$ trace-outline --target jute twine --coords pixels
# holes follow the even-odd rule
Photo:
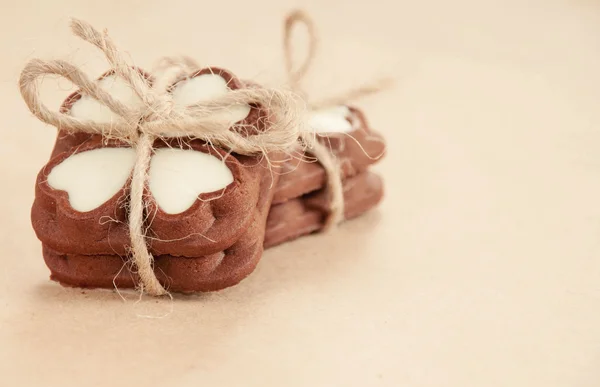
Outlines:
[[[138,271],[141,291],[156,296],[168,294],[167,290],[160,284],[153,270],[154,260],[148,249],[144,232],[144,212],[146,205],[143,198],[154,141],[159,138],[183,137],[200,139],[239,154],[254,155],[280,151],[289,152],[297,145],[297,141],[304,128],[304,103],[296,97],[295,93],[279,89],[249,88],[232,91],[212,100],[181,108],[174,108],[173,100],[165,88],[157,89],[152,87],[147,79],[136,69],[129,65],[106,32],[101,33],[84,21],[74,19],[71,23],[72,32],[85,41],[92,44],[102,51],[114,72],[126,82],[143,102],[142,108],[131,108],[118,101],[92,81],[76,66],[61,60],[31,60],[22,71],[20,79],[20,90],[24,100],[32,113],[42,121],[64,131],[100,134],[106,138],[125,141],[137,151],[130,187],[129,231],[131,242],[132,259]],[[118,116],[113,122],[103,123],[80,119],[49,109],[41,102],[37,80],[47,75],[59,75],[69,80],[79,87],[82,94],[90,96],[103,104]],[[249,136],[238,134],[248,132],[243,130],[229,130],[237,125],[226,121],[218,113],[235,105],[245,104],[255,103],[269,111],[268,130]]]

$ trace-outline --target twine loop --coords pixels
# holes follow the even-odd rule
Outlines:
[[[163,95],[159,96],[159,97],[148,103],[148,108],[143,111],[140,120],[143,122],[160,121],[167,117],[171,116],[173,112],[174,102],[171,98],[167,98]],[[143,131],[143,125],[139,125],[142,127]]]

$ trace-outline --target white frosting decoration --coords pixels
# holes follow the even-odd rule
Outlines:
[[[224,188],[234,181],[233,175],[224,162],[215,156],[192,150],[161,148],[155,150],[150,163],[148,184],[152,194],[161,209],[168,214],[182,213],[191,207],[201,193],[214,192]],[[72,155],[53,168],[48,177],[48,183],[52,189],[67,191],[72,208],[80,212],[87,212],[99,207],[117,193],[126,183],[135,162],[135,151],[131,148],[99,148]],[[229,89],[225,80],[219,75],[205,74],[180,83],[173,92],[174,103],[183,106],[209,99],[226,93]],[[110,122],[117,117],[112,111],[92,98],[84,95],[73,104],[69,114],[75,117],[102,122]],[[129,106],[141,106],[142,102],[126,83],[120,77],[108,76],[99,81],[100,87],[109,92],[113,97]],[[240,105],[223,112],[225,119],[231,119],[232,124],[245,118],[250,111],[250,107]]]
[[[197,199],[199,194],[213,192],[224,188],[233,182],[233,174],[222,160],[214,156],[193,150],[189,150],[165,148],[161,148],[156,150],[151,160],[149,174],[149,188],[160,209],[169,214],[179,214],[190,208]]]
[[[70,110],[70,115],[75,117],[103,123],[109,123],[116,120],[118,116],[107,107],[90,96],[82,95],[80,99],[73,104]],[[129,107],[141,107],[143,102],[125,81],[121,78],[113,75],[104,78],[98,81],[98,85],[104,90],[110,92],[112,97]]]
[[[206,101],[225,94],[230,90],[225,79],[219,75],[215,74],[204,74],[178,83],[174,90],[172,91],[172,95],[175,106],[184,107],[199,102]],[[219,117],[233,124],[246,118],[250,112],[250,105],[235,105],[218,114]]]
[[[311,112],[308,122],[309,126],[318,133],[347,133],[353,131],[354,127],[348,119],[352,114],[347,106],[337,106],[337,107]]]
[[[52,169],[48,177],[47,183],[54,189],[67,191],[71,207],[77,211],[82,212],[90,211],[102,205],[118,192],[125,184],[133,167],[135,159],[135,151],[130,148],[100,148],[73,154]]]

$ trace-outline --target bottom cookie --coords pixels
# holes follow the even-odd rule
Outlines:
[[[192,258],[166,255],[156,256],[154,265],[156,276],[167,290],[183,293],[213,291],[232,286],[240,282],[252,272],[258,263],[263,251],[262,244],[255,239],[249,240],[242,239],[228,250],[205,256]],[[127,258],[116,255],[84,255],[60,253],[44,246],[43,251],[44,260],[51,271],[51,279],[60,283],[65,286],[87,288],[134,288],[140,281],[135,271],[127,262]]]
[[[268,248],[320,230],[323,226],[325,217],[328,212],[328,203],[325,191],[322,190],[272,206],[268,218],[265,234],[264,247]],[[344,181],[345,219],[350,219],[361,215],[376,206],[381,200],[383,196],[383,183],[380,177],[374,173],[367,171]]]

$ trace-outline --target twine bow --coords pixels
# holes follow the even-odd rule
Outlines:
[[[390,85],[391,80],[387,78],[378,79],[374,82],[363,85],[355,89],[351,89],[339,95],[314,103],[308,103],[308,95],[302,87],[302,81],[308,72],[317,52],[318,40],[313,20],[304,11],[296,10],[289,13],[285,19],[284,26],[283,43],[285,66],[288,82],[291,88],[304,97],[311,109],[316,110],[335,106],[344,105],[353,100],[379,92]],[[317,140],[315,132],[302,131],[300,135],[300,139],[324,168],[327,176],[326,188],[329,196],[330,211],[325,221],[324,230],[328,230],[344,220],[344,196],[340,163],[331,150]],[[295,65],[293,57],[294,48],[292,36],[292,31],[296,25],[304,25],[307,30],[309,40],[308,53],[304,59],[299,65]]]
[[[127,83],[143,103],[141,108],[131,108],[118,101],[87,77],[78,67],[61,60],[31,60],[22,71],[19,84],[22,97],[30,110],[39,120],[68,132],[85,132],[123,141],[135,148],[136,160],[132,173],[129,219],[132,259],[137,268],[142,292],[157,296],[169,293],[160,283],[153,270],[153,258],[148,249],[143,228],[145,203],[143,197],[154,141],[159,138],[180,137],[197,138],[239,154],[250,155],[281,151],[288,152],[295,146],[304,122],[300,119],[304,108],[303,103],[296,98],[294,93],[276,89],[252,88],[233,90],[215,99],[176,109],[169,93],[164,89],[153,88],[148,80],[136,69],[127,64],[122,54],[105,31],[101,33],[84,21],[73,19],[71,23],[72,32],[85,41],[94,45],[103,52],[114,73]],[[79,119],[66,114],[50,110],[41,102],[37,83],[37,79],[47,75],[58,75],[66,78],[80,88],[82,94],[90,96],[103,104],[116,114],[118,118],[108,123]],[[250,136],[239,134],[247,131],[229,129],[243,125],[225,121],[222,115],[215,114],[236,105],[253,103],[269,110],[268,130]]]

